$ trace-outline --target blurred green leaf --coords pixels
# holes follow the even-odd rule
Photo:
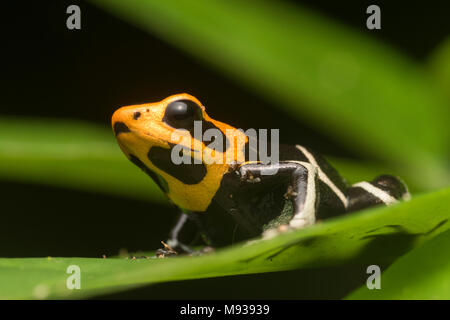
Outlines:
[[[450,188],[417,197],[408,202],[388,207],[383,207],[352,214],[317,224],[309,228],[284,234],[269,240],[257,241],[250,244],[240,244],[205,255],[194,257],[188,256],[163,259],[142,259],[134,260],[119,258],[96,259],[80,258],[24,258],[0,259],[0,298],[6,299],[43,298],[78,298],[119,291],[159,282],[267,272],[343,264],[356,263],[364,265],[390,263],[397,257],[430,238],[449,229],[450,207]],[[78,265],[81,270],[81,290],[66,290],[66,270],[69,265]]]
[[[0,178],[15,181],[30,182],[60,186],[104,193],[121,195],[168,204],[163,194],[152,180],[126,159],[116,142],[112,130],[82,122],[63,120],[8,118],[0,118]],[[381,169],[373,164],[355,163],[349,160],[341,159],[336,159],[332,162],[341,170],[343,175],[351,182],[372,178],[382,173],[388,173],[388,169]]]
[[[447,230],[429,241],[400,258],[381,275],[381,290],[369,290],[366,285],[358,289],[347,297],[349,299],[405,299],[434,300],[439,299],[450,300],[450,261],[449,257],[450,247],[450,231]]]
[[[450,101],[450,37],[449,37],[439,45],[434,51],[431,55],[430,60],[430,66],[431,70],[443,92],[447,95],[448,101]]]
[[[7,118],[0,118],[0,178],[15,181],[32,182],[88,190],[103,193],[109,193],[142,199],[146,199],[166,203],[162,193],[151,180],[128,160],[122,153],[115,140],[112,130],[77,121],[62,120]]]
[[[346,180],[348,184],[353,184],[362,181],[371,181],[376,177],[384,174],[388,174],[398,176],[400,170],[394,166],[383,165],[378,163],[357,161],[341,158],[331,157],[327,157],[327,159],[337,170],[341,175]],[[406,181],[410,192],[415,193],[421,191],[423,187],[414,179],[409,179],[409,175],[400,177],[402,180],[406,178],[405,183]]]
[[[346,144],[359,151],[396,164],[402,175],[406,174],[418,184],[428,188],[447,185],[450,179],[446,154],[449,143],[448,125],[449,109],[441,92],[432,85],[431,77],[419,66],[406,57],[361,33],[347,28],[306,9],[282,1],[260,1],[158,0],[100,0],[93,3],[154,34],[176,46],[208,62],[238,81],[242,80],[258,94],[272,100],[274,104],[287,110],[300,119],[308,118],[311,124],[320,128],[329,134],[337,136]],[[369,34],[364,25],[365,12],[361,12],[361,29]]]

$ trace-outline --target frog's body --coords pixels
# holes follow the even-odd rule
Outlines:
[[[308,226],[321,219],[380,204],[390,204],[409,197],[407,186],[396,177],[383,175],[370,182],[360,182],[349,187],[332,166],[321,157],[301,145],[279,147],[279,162],[266,165],[260,161],[249,161],[249,139],[242,131],[210,118],[206,113],[203,105],[194,97],[187,94],[177,94],[155,103],[123,107],[115,112],[112,119],[112,124],[120,146],[129,159],[152,177],[163,191],[184,213],[172,231],[170,245],[178,246],[177,236],[182,226],[190,218],[198,224],[212,245],[220,246],[264,234],[274,234],[274,230],[296,229]],[[224,137],[222,146],[209,153],[210,144],[194,138],[194,121],[201,121],[203,132],[208,129],[217,129]],[[178,146],[187,150],[192,159],[191,163],[174,164],[171,151]],[[188,139],[183,139],[176,129],[186,129]],[[210,161],[213,157],[224,161]]]

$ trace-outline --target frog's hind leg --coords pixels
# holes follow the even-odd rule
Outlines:
[[[400,178],[389,175],[382,175],[369,182],[364,181],[352,185],[347,191],[348,202],[347,209],[348,212],[355,211],[382,204],[389,205],[397,202],[400,200],[409,200],[410,196],[407,186]]]

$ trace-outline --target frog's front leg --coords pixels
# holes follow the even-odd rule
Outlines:
[[[161,248],[156,251],[156,255],[159,257],[164,257],[176,255],[179,253],[185,253],[192,254],[195,250],[188,245],[182,242],[180,238],[180,234],[182,230],[186,230],[188,226],[190,218],[188,214],[182,212],[179,216],[176,223],[171,230],[168,238],[166,242],[162,242],[164,248]]]
[[[209,245],[197,213],[192,212],[188,213],[181,212],[175,224],[170,232],[167,240],[162,242],[163,247],[156,250],[156,256],[161,258],[174,256],[179,254],[200,255],[211,252],[215,249]],[[201,246],[201,248],[195,248],[191,246]]]
[[[189,253],[193,251],[191,248],[180,241],[179,238],[180,231],[185,227],[189,218],[188,214],[184,213],[181,213],[176,223],[172,229],[169,234],[169,238],[166,243],[167,243],[167,245],[174,249],[178,249],[178,248],[185,252]]]
[[[273,177],[286,176],[287,185],[286,188],[285,198],[291,200],[293,205],[293,216],[288,226],[284,226],[284,229],[297,229],[306,227],[315,223],[316,219],[316,212],[320,198],[318,184],[318,171],[314,166],[307,162],[293,161],[286,161],[278,163],[266,165],[259,163],[242,165],[239,170],[242,179],[249,181],[263,182],[265,180],[269,180]],[[265,232],[265,236],[274,233],[274,230],[269,230]]]

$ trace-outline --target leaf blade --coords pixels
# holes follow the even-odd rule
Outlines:
[[[409,299],[432,300],[441,299],[446,300],[450,299],[450,260],[447,253],[450,252],[450,231],[447,230],[424,244],[401,257],[381,275],[381,286],[380,290],[370,290],[365,286],[361,287],[350,294],[347,298],[352,300],[377,299]]]
[[[181,257],[166,259],[136,260],[114,259],[59,258],[0,259],[0,282],[6,284],[0,287],[0,297],[17,299],[36,298],[36,285],[46,286],[47,290],[46,298],[72,298],[89,297],[101,293],[121,291],[131,287],[141,286],[159,282],[210,277],[267,272],[343,264],[351,261],[355,263],[372,264],[375,258],[380,263],[390,262],[398,256],[430,238],[449,229],[450,225],[446,222],[450,217],[450,189],[446,189],[417,197],[411,201],[394,206],[375,209],[350,215],[319,224],[307,229],[285,234],[275,238],[247,245],[239,245],[221,250],[213,254],[197,257]],[[82,271],[83,289],[73,292],[65,288],[66,268],[71,264],[78,264]],[[399,239],[407,240],[407,246],[395,247]],[[403,229],[397,230],[391,225],[401,225]],[[391,242],[391,248],[385,244]],[[43,279],[39,274],[45,275]]]

